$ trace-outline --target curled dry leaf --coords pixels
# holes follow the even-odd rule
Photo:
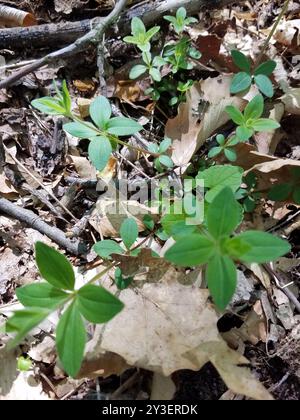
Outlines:
[[[166,125],[166,136],[172,139],[172,147],[173,149],[172,158],[175,164],[179,166],[183,166],[188,164],[194,154],[215,131],[229,121],[229,117],[225,110],[226,106],[230,105],[234,105],[241,109],[246,105],[246,101],[238,97],[231,97],[230,90],[231,76],[223,75],[216,78],[209,78],[199,83],[195,83],[187,94],[187,101],[179,106],[178,114],[174,119],[170,119]]]
[[[254,172],[257,176],[258,183],[256,188],[261,191],[269,191],[272,186],[278,184],[282,184],[290,182],[291,178],[291,170],[294,168],[300,168],[300,161],[289,159],[277,159],[266,162],[264,162],[254,165],[248,172]]]
[[[120,355],[128,364],[163,374],[167,376],[178,370],[183,369],[199,370],[208,361],[212,362],[229,388],[236,392],[241,393],[255,399],[271,399],[270,395],[258,381],[252,377],[249,369],[239,367],[240,364],[248,363],[247,359],[229,348],[218,333],[217,324],[218,317],[213,307],[208,300],[209,292],[195,287],[187,287],[175,283],[171,284],[146,284],[139,290],[127,289],[121,292],[119,297],[125,303],[125,310],[104,326],[97,326],[98,345],[100,349]]]
[[[274,39],[281,44],[287,47],[292,47],[293,51],[295,52],[299,50],[300,42],[300,37],[299,33],[300,29],[300,19],[295,19],[293,20],[288,20],[290,21],[283,20],[278,27],[278,28],[274,35]]]
[[[256,133],[254,137],[258,152],[266,154],[274,154],[277,147],[279,143],[283,136],[283,135],[279,130],[275,129],[267,132],[260,132]],[[274,104],[274,108],[270,112],[268,118],[272,119],[280,123],[281,120],[284,114],[285,108],[282,103]]]
[[[285,111],[292,114],[299,115],[300,115],[300,88],[288,88],[283,96],[280,98],[283,103],[285,106]]]
[[[1,26],[10,27],[16,27],[20,26],[24,27],[31,26],[37,24],[37,20],[36,20],[35,16],[30,13],[14,8],[7,6],[0,6],[0,28]]]

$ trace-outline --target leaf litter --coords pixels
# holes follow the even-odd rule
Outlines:
[[[274,378],[255,366],[256,359],[249,354],[249,343],[264,355],[258,362],[265,365],[265,345],[274,340],[274,352],[288,368],[292,377],[299,376],[298,338],[299,334],[295,308],[274,283],[272,278],[257,264],[249,265],[241,295],[248,298],[233,305],[232,312],[224,315],[216,312],[206,289],[184,284],[197,277],[204,288],[201,273],[189,273],[153,256],[150,248],[161,251],[162,243],[158,237],[149,241],[138,256],[114,256],[125,274],[135,276],[134,287],[119,292],[119,296],[126,306],[124,311],[106,325],[89,331],[89,341],[79,378],[105,378],[115,375],[123,377],[130,368],[140,368],[154,373],[152,394],[163,382],[168,387],[167,398],[172,398],[176,390],[171,379],[173,374],[183,369],[198,371],[210,361],[234,397],[239,394],[256,399],[283,399],[285,383],[272,392],[280,378]],[[118,57],[117,40],[107,46],[110,56],[108,96],[118,103],[122,111],[146,121],[145,137],[157,141],[165,135],[172,140],[170,155],[176,166],[175,173],[184,174],[194,162],[205,154],[219,131],[228,132],[233,131],[225,107],[233,104],[242,111],[256,91],[234,97],[230,95],[230,81],[236,69],[228,51],[236,47],[254,61],[280,10],[280,2],[273,1],[272,15],[264,19],[265,2],[259,1],[254,5],[238,6],[200,14],[200,23],[188,30],[199,50],[205,44],[193,84],[177,111],[170,108],[155,111],[155,102],[144,93],[150,82],[144,77],[136,81],[128,80],[129,67],[127,61]],[[57,131],[57,118],[42,118],[28,109],[28,102],[14,90],[8,90],[0,104],[0,130],[3,136],[2,140],[12,153],[28,170],[62,201],[70,188],[70,179],[80,179],[67,206],[80,218],[87,213],[89,225],[81,233],[84,240],[92,243],[95,237],[118,238],[122,219],[111,214],[110,207],[113,203],[96,193],[93,187],[83,181],[92,180],[98,182],[103,179],[118,181],[121,169],[126,169],[132,180],[139,180],[142,172],[151,178],[154,174],[152,161],[138,154],[131,167],[126,160],[115,159],[103,175],[96,171],[87,158],[85,143],[58,135],[62,145],[51,152],[50,140]],[[292,10],[295,2],[291,1],[291,7],[272,38],[269,54],[277,63],[275,78],[283,91],[268,103],[268,112],[272,118],[282,123],[282,129],[254,136],[255,144],[243,143],[237,147],[237,161],[233,164],[243,169],[243,176],[253,172],[257,177],[257,189],[261,191],[261,209],[255,221],[250,213],[245,223],[251,226],[257,224],[266,229],[270,226],[270,212],[276,207],[265,191],[276,185],[289,182],[292,169],[300,166],[294,155],[297,145],[287,148],[291,135],[285,127],[286,119],[297,127],[300,105],[298,60],[299,48],[299,13]],[[34,362],[38,371],[45,366],[50,367],[49,380],[53,384],[59,376],[56,392],[45,394],[45,387],[39,376],[16,371],[16,354],[1,354],[2,366],[6,369],[0,380],[0,399],[12,399],[22,394],[22,399],[44,399],[62,397],[82,384],[65,378],[57,360],[51,339],[37,329],[27,344],[26,352]],[[0,248],[1,252],[0,301],[2,305],[14,300],[14,287],[37,279],[32,253],[35,240],[50,241],[44,237],[32,237],[34,230],[14,223],[1,215]],[[0,174],[0,196],[35,210],[37,215],[56,225],[63,223],[43,201],[29,193],[26,185],[41,191],[41,186],[6,153]],[[77,102],[80,114],[84,117],[91,100],[99,93],[96,67],[85,57],[88,67],[65,68],[73,102],[80,96]],[[88,2],[56,0],[52,6],[34,4],[35,16],[50,22],[75,16],[79,9],[85,11]],[[27,77],[18,85],[30,100],[51,86],[49,81],[62,71],[59,64],[52,74],[38,71],[34,83]],[[294,293],[299,296],[298,255],[295,251],[278,269],[286,272],[287,282],[293,278]],[[145,229],[143,218],[146,211],[155,218],[155,209],[130,200],[123,203],[129,212],[133,206],[140,233],[139,240],[143,240]],[[289,197],[282,200],[280,216],[271,227],[286,223],[286,213],[292,218],[298,207]],[[99,264],[91,252],[87,260],[72,258],[73,263],[82,264],[88,269]],[[105,279],[107,288],[111,288],[112,274]],[[99,2],[100,7],[111,8],[110,2]],[[132,63],[136,60],[135,53],[129,49]],[[224,333],[219,323],[230,325]],[[258,32],[255,22],[258,17],[261,27]],[[0,333],[1,342],[8,338]],[[267,288],[270,297],[262,293]],[[278,377],[283,372],[278,366]],[[300,244],[294,238],[296,249]],[[290,399],[296,398],[291,390]]]

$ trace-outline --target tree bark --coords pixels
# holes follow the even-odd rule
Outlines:
[[[47,24],[25,28],[4,29],[0,30],[0,49],[9,49],[18,50],[26,48],[51,47],[60,47],[73,42],[90,31],[102,18],[91,19],[78,22],[71,22],[55,24]],[[118,23],[118,35],[123,36],[127,35],[130,31],[130,23],[132,18],[137,16],[142,18],[146,26],[156,23],[167,13],[172,13],[179,7],[184,6],[190,15],[195,14],[201,10],[206,9],[211,9],[243,1],[244,0],[155,0],[134,6],[123,12]],[[110,28],[105,32],[108,37],[114,35],[115,28]]]

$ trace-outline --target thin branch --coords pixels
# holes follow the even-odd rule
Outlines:
[[[95,28],[80,38],[71,45],[49,54],[42,58],[27,66],[1,82],[0,83],[0,88],[5,88],[10,86],[21,78],[34,71],[44,66],[57,62],[57,60],[66,58],[78,53],[85,51],[90,44],[98,45],[102,38],[106,30],[119,16],[125,6],[126,6],[127,0],[119,0],[112,12],[105,18],[98,23]]]
[[[4,198],[0,198],[0,213],[3,213],[19,221],[27,224],[27,225],[45,235],[60,246],[69,252],[74,255],[78,255],[86,253],[86,246],[82,243],[77,240],[75,241],[69,240],[62,231],[54,226],[50,226],[32,211],[19,206],[15,204]]]

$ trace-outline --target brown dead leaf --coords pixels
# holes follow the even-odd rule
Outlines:
[[[292,49],[295,54],[299,50],[300,42],[300,33],[299,35],[300,27],[300,19],[288,20],[290,21],[282,20],[277,29],[274,35],[274,39],[281,44]]]
[[[95,84],[93,80],[89,79],[85,79],[83,80],[74,80],[73,84],[75,88],[79,91],[83,93],[92,93],[95,89]]]
[[[78,174],[81,178],[86,179],[96,179],[96,169],[92,166],[90,162],[87,158],[80,156],[78,156],[70,155],[71,160],[72,160]]]
[[[272,130],[267,132],[260,132],[256,133],[254,137],[258,152],[260,153],[273,155],[279,143],[283,136],[283,134],[278,130]],[[274,108],[270,112],[268,117],[280,123],[281,120],[284,114],[285,109],[283,104],[279,103],[274,105]]]
[[[272,399],[269,394],[260,383],[253,378],[249,369],[237,366],[249,362],[243,356],[229,349],[218,333],[217,324],[218,316],[208,300],[209,292],[195,287],[186,287],[176,283],[166,284],[146,284],[140,289],[136,290],[128,289],[121,292],[119,297],[125,303],[125,310],[104,326],[97,326],[96,335],[99,339],[98,344],[101,349],[118,354],[130,365],[154,371],[167,376],[176,371],[182,369],[198,370],[209,361],[213,363],[227,385],[233,390],[255,399]]]
[[[199,83],[195,83],[187,94],[187,101],[179,106],[177,117],[168,121],[166,125],[166,136],[172,139],[172,147],[173,149],[172,158],[175,164],[179,166],[183,166],[188,164],[194,154],[215,131],[231,119],[225,111],[226,106],[230,105],[234,105],[241,109],[247,104],[242,98],[235,97],[231,97],[230,90],[231,76],[226,75],[215,78],[209,78]],[[202,116],[199,108],[199,104],[203,105]]]
[[[71,14],[73,10],[74,9],[78,9],[82,7],[88,3],[88,1],[76,0],[54,0],[55,7],[55,11],[58,13]]]
[[[282,184],[290,181],[291,177],[291,169],[296,167],[300,167],[300,161],[296,161],[291,159],[276,159],[268,162],[264,162],[259,164],[254,165],[248,172],[254,172],[257,176],[258,182],[257,189],[263,191],[269,191],[272,186],[279,183]]]
[[[300,115],[300,88],[289,88],[285,93],[280,99],[284,103],[286,112],[297,115]]]

